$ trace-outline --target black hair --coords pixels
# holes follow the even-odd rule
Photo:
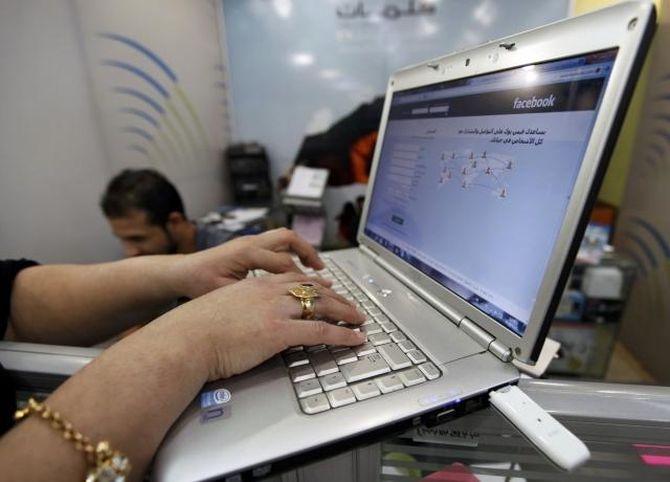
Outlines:
[[[186,217],[185,211],[181,197],[173,184],[169,182],[165,176],[153,169],[125,169],[113,178],[109,183],[102,197],[100,204],[106,218],[118,218],[126,216],[133,209],[145,211],[149,222],[155,225],[166,226],[170,212],[177,212],[181,213]]]

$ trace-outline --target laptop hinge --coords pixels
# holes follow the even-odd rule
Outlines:
[[[461,320],[459,327],[464,331],[472,338],[485,348],[488,349],[490,344],[495,339],[489,333],[482,329],[477,325],[466,317]]]
[[[512,360],[513,356],[512,355],[512,350],[498,340],[493,340],[489,346],[489,351],[492,353],[504,362],[508,362]]]
[[[511,360],[511,350],[496,339],[491,335],[468,318],[463,318],[459,326],[462,329],[472,338],[497,357],[503,361],[506,362]]]

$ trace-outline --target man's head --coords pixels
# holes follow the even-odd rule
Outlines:
[[[121,240],[126,257],[151,254],[167,254],[192,251],[195,239],[194,227],[187,218],[181,198],[175,187],[160,173],[151,169],[126,169],[113,178],[109,183],[101,200],[101,207],[111,226],[114,235]]]

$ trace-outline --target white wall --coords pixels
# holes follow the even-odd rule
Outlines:
[[[77,33],[75,13],[69,0],[3,0],[0,4],[0,95],[2,101],[0,112],[0,258],[27,256],[43,262],[104,260],[116,257],[120,251],[110,235],[98,208],[98,199],[109,173],[98,130]]]
[[[271,159],[273,179],[285,173],[292,164],[305,134],[326,130],[331,124],[354,111],[359,105],[385,93],[388,77],[396,69],[563,18],[568,12],[568,0],[436,0],[429,2],[435,9],[431,14],[386,18],[382,13],[389,7],[407,8],[408,1],[374,0],[357,1],[335,0],[303,0],[281,1],[253,0],[222,0],[227,46],[229,52],[235,140],[256,140],[266,146]],[[369,14],[365,17],[342,18],[337,11],[346,11],[359,5]]]
[[[128,73],[102,66],[102,61],[109,58],[134,64],[155,76],[172,91],[171,122],[178,129],[196,131],[198,117],[205,141],[190,150],[191,154],[160,161],[154,165],[170,178],[181,192],[190,215],[198,217],[227,199],[223,188],[220,154],[227,141],[224,122],[225,106],[221,88],[223,76],[221,49],[214,2],[201,0],[86,1],[70,0],[1,0],[0,5],[0,174],[0,258],[25,256],[44,262],[88,262],[115,259],[121,255],[117,242],[111,235],[98,206],[99,197],[110,177],[125,167],[143,167],[149,165],[148,158],[128,150],[129,143],[142,144],[142,139],[131,140],[123,130],[129,120],[120,113],[124,107],[140,107],[113,94],[113,86],[122,85],[151,93],[150,87]],[[170,84],[147,58],[119,43],[100,38],[99,32],[113,32],[134,38],[161,56],[179,76],[179,83]],[[147,149],[166,150],[166,145],[144,145]],[[157,139],[165,139],[158,132],[142,125]],[[177,88],[187,97],[192,111],[178,94]]]
[[[115,173],[125,167],[152,166],[164,173],[175,183],[183,196],[189,215],[198,217],[223,202],[221,152],[227,142],[223,85],[226,81],[222,66],[222,56],[217,15],[217,4],[211,0],[90,0],[74,0],[79,17],[87,67],[91,75],[94,101],[99,111],[104,141],[110,164]],[[119,87],[132,89],[150,99],[159,109],[140,99],[116,92]],[[129,107],[149,116],[149,120],[125,112]],[[110,66],[110,62],[123,64],[126,68]],[[109,34],[119,37],[115,40],[109,38]],[[143,152],[131,149],[138,146]]]

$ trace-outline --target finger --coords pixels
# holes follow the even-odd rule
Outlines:
[[[307,277],[299,267],[295,263],[291,255],[284,252],[278,253],[265,249],[257,249],[252,255],[254,266],[265,270],[275,274],[292,273],[297,273],[303,276]],[[329,287],[333,285],[333,281],[318,276],[314,276],[307,279],[324,286]]]
[[[281,228],[261,234],[256,240],[259,246],[276,251],[291,251],[298,255],[303,265],[319,270],[323,269],[325,265],[318,255],[316,249],[294,232],[285,228]]]
[[[284,252],[280,253],[261,248],[259,249],[253,249],[248,256],[250,264],[255,268],[259,268],[272,273],[283,273],[291,272],[303,274],[301,270],[295,263],[290,255]]]
[[[298,273],[290,273],[276,274],[266,278],[269,280],[281,286],[278,286],[287,292],[291,288],[297,283],[317,283],[325,287],[331,286],[332,282],[324,278],[318,277],[310,277],[300,272]]]
[[[351,324],[360,324],[364,322],[365,316],[349,303],[340,301],[334,298],[327,296],[321,296],[314,299],[314,311],[316,319],[326,319],[340,321],[344,321]],[[284,303],[287,309],[282,312],[289,313],[288,317],[295,318],[302,318],[302,306],[300,301],[289,295],[285,297]]]
[[[299,320],[287,320],[283,332],[285,337],[284,341],[287,346],[296,346],[303,345],[312,346],[322,344],[344,346],[355,346],[364,343],[366,338],[363,333],[317,320]]]
[[[346,300],[339,300],[333,297],[323,296],[316,299],[316,305],[315,312],[321,318],[325,318],[355,324],[360,324],[364,322],[366,318],[364,314],[358,311],[356,307]]]

